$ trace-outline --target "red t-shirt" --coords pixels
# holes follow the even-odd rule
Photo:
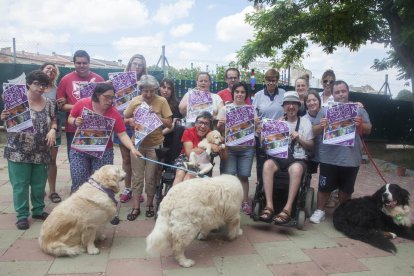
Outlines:
[[[182,143],[187,142],[192,142],[193,144],[193,148],[197,147],[199,142],[200,142],[200,138],[198,137],[196,127],[192,127],[186,129],[183,134],[181,140]],[[182,147],[181,153],[185,153],[184,147]]]
[[[114,132],[117,133],[125,132],[126,128],[123,119],[120,114],[115,107],[111,107],[102,115],[110,118],[115,119]],[[71,116],[75,118],[80,117],[82,113],[84,107],[89,108],[87,109],[93,110],[92,102],[92,98],[86,98],[79,100],[73,107],[70,113]],[[109,149],[113,147],[112,137],[111,137],[108,142],[106,149]]]
[[[83,82],[103,82],[104,80],[102,77],[92,72],[85,78],[80,77],[76,72],[71,72],[63,77],[59,83],[57,90],[57,99],[62,98],[66,98],[67,103],[72,105],[76,103],[80,98],[79,92],[80,86],[79,84]],[[75,132],[76,129],[71,125],[66,122],[65,127],[65,132]]]

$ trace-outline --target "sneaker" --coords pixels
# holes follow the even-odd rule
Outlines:
[[[141,203],[145,201],[145,199],[143,195],[141,194],[138,198],[139,202]]]
[[[242,212],[243,210],[244,214],[249,215],[253,212],[252,211],[251,207],[247,201],[244,201],[242,204]]]
[[[310,218],[310,221],[313,223],[318,224],[323,220],[325,219],[325,211],[317,209],[316,211],[315,209],[315,211]]]
[[[120,196],[120,200],[123,204],[124,203],[130,200],[132,196],[132,191],[130,189],[126,188],[125,188],[121,194]]]

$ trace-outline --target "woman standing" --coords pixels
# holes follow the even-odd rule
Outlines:
[[[125,187],[123,191],[120,196],[120,201],[124,203],[130,200],[132,195],[131,186],[131,164],[130,153],[129,149],[122,144],[116,136],[114,138],[114,143],[119,144],[119,146],[122,158],[122,169],[126,172],[125,183]],[[139,81],[142,75],[147,75],[147,70],[146,61],[144,56],[140,54],[134,54],[130,59],[124,72],[135,71],[137,76],[137,81]],[[128,120],[124,120],[125,125],[126,127],[126,131],[129,137],[132,137],[133,131],[130,126]],[[145,200],[141,194],[139,199],[142,203]]]
[[[175,94],[174,82],[170,79],[163,79],[160,84],[160,96],[164,97],[167,101],[172,112],[173,116],[172,127],[163,129],[164,141],[163,146],[170,149],[170,153],[164,162],[168,163],[172,162],[172,158],[178,156],[179,152],[180,152],[180,148],[173,145],[174,139],[178,137],[180,139],[182,134],[183,128],[181,125],[181,120],[182,116],[178,109],[179,102]]]
[[[49,99],[56,104],[57,131],[56,136],[56,141],[55,145],[51,149],[51,161],[49,165],[48,175],[49,193],[49,199],[54,203],[58,203],[61,201],[61,197],[59,195],[56,191],[56,186],[57,166],[56,161],[59,147],[61,144],[61,126],[59,118],[58,107],[66,103],[66,99],[64,98],[56,99],[57,91],[56,81],[57,81],[59,74],[58,68],[55,64],[47,62],[42,65],[40,69],[49,77],[50,82],[48,87],[44,91],[44,96]]]
[[[211,77],[209,73],[205,72],[199,72],[196,77],[196,88],[192,91],[199,91],[206,92],[211,95],[212,102],[209,107],[212,110],[204,110],[210,112],[213,116],[215,118],[218,112],[224,105],[222,100],[220,96],[216,94],[210,92],[211,81]],[[188,91],[183,97],[179,105],[179,110],[182,115],[186,117],[187,122],[186,123],[187,126],[193,126],[195,122],[188,122],[188,116],[187,112],[188,104]]]
[[[140,202],[138,196],[142,194],[145,178],[145,189],[147,196],[146,217],[152,217],[156,214],[154,212],[153,201],[156,185],[155,181],[159,170],[158,164],[141,159],[131,159],[132,173],[131,183],[132,195],[132,204],[133,208],[127,216],[127,220],[134,221],[140,215]],[[158,116],[162,122],[164,127],[168,128],[172,128],[172,113],[168,104],[167,100],[163,97],[157,95],[159,88],[159,83],[153,76],[147,75],[143,75],[138,83],[141,94],[132,100],[124,113],[125,119],[129,119],[133,122],[133,112],[144,102],[150,106],[150,110]],[[149,159],[155,160],[157,159],[155,150],[162,147],[164,139],[161,126],[144,138],[139,148],[143,156]]]
[[[255,150],[254,146],[234,146],[230,147],[227,147],[228,154],[225,162],[223,174],[237,175],[243,186],[244,198],[241,208],[246,215],[250,215],[252,211],[251,207],[248,202],[249,187],[249,183],[248,179],[251,175],[251,171]],[[233,84],[231,91],[233,103],[226,105],[228,106],[241,106],[246,105],[245,102],[250,95],[249,90],[249,86],[243,82]],[[224,106],[220,111],[218,115],[217,129],[223,133],[226,121],[226,106]]]
[[[321,99],[321,104],[324,108],[325,107],[329,106],[334,103],[334,99],[332,93],[332,86],[336,78],[335,74],[333,70],[327,70],[323,73],[321,81],[324,90],[319,94]]]
[[[130,150],[135,159],[142,155],[135,148],[129,136],[127,135],[125,125],[121,116],[113,105],[113,101],[115,97],[113,86],[107,83],[98,83],[95,88],[91,97],[79,100],[73,107],[67,121],[76,128],[83,123],[82,112],[84,107],[100,115],[115,119],[114,131],[124,146]],[[113,160],[114,156],[112,139],[110,138],[101,159],[73,149],[70,149],[70,167],[72,179],[71,193],[75,192],[94,172],[103,166],[109,164],[113,164]]]
[[[309,86],[309,76],[305,75],[296,79],[295,84],[295,91],[298,93],[301,104],[298,114],[298,116],[302,116],[306,114],[304,99],[308,92]]]
[[[49,77],[39,69],[28,74],[26,78],[27,96],[34,129],[34,133],[22,132],[7,132],[7,143],[4,149],[4,156],[8,161],[8,172],[13,191],[13,202],[15,210],[17,214],[17,221],[16,225],[19,230],[24,230],[29,228],[28,217],[30,213],[29,208],[29,193],[32,207],[31,211],[33,219],[38,219],[45,220],[49,214],[43,211],[45,206],[44,199],[44,194],[46,182],[48,175],[48,165],[51,160],[50,148],[55,144],[57,126],[55,108],[55,104],[51,101],[43,96],[44,91],[49,85]],[[4,120],[11,114],[7,111],[3,110],[1,114],[1,119]]]

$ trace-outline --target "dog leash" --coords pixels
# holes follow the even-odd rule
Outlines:
[[[148,161],[161,165],[169,167],[176,169],[185,171],[198,177],[202,177],[206,178],[209,176],[203,175],[202,175],[194,171],[186,169],[187,168],[180,167],[165,163],[151,159],[141,156],[140,158],[144,160]]]
[[[363,147],[365,150],[367,154],[369,159],[372,163],[374,167],[378,174],[384,182],[385,184],[389,183],[385,178],[378,168],[371,155],[366,144],[364,139],[363,139],[361,135],[361,142],[362,140]]]

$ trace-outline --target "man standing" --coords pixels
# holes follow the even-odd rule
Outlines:
[[[73,106],[80,98],[80,89],[81,85],[86,84],[90,82],[103,82],[104,80],[102,77],[90,71],[90,56],[86,51],[82,50],[77,50],[74,55],[73,59],[75,71],[68,74],[63,77],[59,83],[57,90],[57,99],[66,98],[66,103],[60,106],[59,105],[59,109],[65,112],[70,113]],[[67,145],[68,157],[69,159],[69,154],[70,146],[72,142],[76,127],[70,124],[66,121],[65,125],[65,129],[67,141]]]
[[[222,90],[217,93],[222,99],[224,103],[225,104],[232,103],[233,101],[231,93],[232,88],[235,83],[240,81],[240,73],[238,69],[236,68],[228,68],[225,72],[225,82],[227,83],[228,87],[228,88]],[[249,97],[245,99],[246,104],[251,104],[251,101]]]
[[[323,144],[322,138],[319,145],[320,166],[320,171],[319,184],[317,198],[317,208],[309,220],[314,223],[320,223],[325,217],[325,213],[324,209],[331,192],[336,189],[339,189],[339,201],[342,203],[351,198],[362,157],[362,145],[361,138],[356,134],[354,146],[344,146]],[[333,83],[333,97],[335,102],[340,103],[349,103],[349,88],[346,82],[338,80]],[[354,123],[357,130],[359,129],[361,134],[370,134],[372,127],[368,114],[364,108],[358,107],[358,116],[354,119]],[[322,108],[317,116],[313,128],[314,135],[320,135],[328,124],[325,114],[326,109]]]

